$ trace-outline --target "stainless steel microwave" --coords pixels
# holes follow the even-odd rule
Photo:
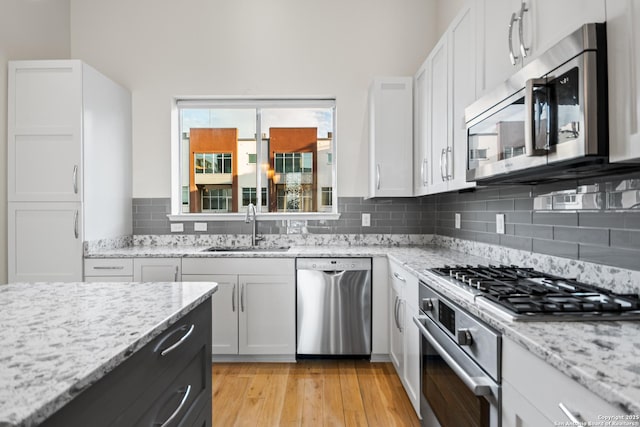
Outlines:
[[[613,165],[608,164],[608,109],[606,33],[605,24],[586,24],[525,66],[494,91],[469,106],[465,111],[467,130],[467,181],[511,183],[533,183],[542,181],[584,177],[610,172]]]

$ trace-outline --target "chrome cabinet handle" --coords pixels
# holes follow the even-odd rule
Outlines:
[[[393,272],[394,277],[403,282],[406,282],[406,279],[401,276],[396,272]]]
[[[244,312],[244,296],[245,284],[241,284],[240,302],[241,311]]]
[[[445,174],[443,170],[444,160],[444,158],[446,154],[446,149],[443,148],[441,151],[440,160],[440,164],[441,180],[444,181],[445,181]]]
[[[77,182],[78,166],[76,165],[74,165],[72,177],[73,189],[75,194],[79,193],[78,192],[78,180]]]
[[[422,322],[429,318],[426,316],[414,316],[413,321],[418,327],[422,335],[435,350],[438,354],[456,374],[471,391],[477,396],[487,396],[492,394],[491,386],[488,379],[484,377],[472,377],[458,364],[454,358],[450,356],[447,352],[429,332]]]
[[[380,164],[377,164],[376,167],[376,187],[379,191],[381,183],[380,170]]]
[[[526,2],[522,1],[518,20],[519,22],[519,31],[520,47],[520,51],[522,58],[526,58],[529,48],[525,47],[524,42],[523,24],[524,20],[524,13],[530,10],[526,6]]]
[[[187,332],[176,342],[170,346],[160,352],[160,356],[164,356],[168,354],[177,348],[184,343],[193,332],[195,328],[195,324],[191,324],[191,325]]]
[[[570,421],[576,425],[585,425],[585,422],[580,415],[581,414],[576,413],[576,414],[572,413],[561,401],[558,405],[561,410],[564,414]]]
[[[234,284],[233,286],[231,298],[232,312],[235,312],[236,310],[235,303],[236,285]]]
[[[177,266],[175,267],[174,282],[177,282],[178,280],[179,267]]]
[[[445,163],[446,176],[446,180],[452,180],[453,178],[452,169],[451,171],[450,165],[449,158],[452,153],[452,149],[451,146],[447,146],[446,150]]]
[[[173,412],[163,423],[159,424],[160,427],[165,427],[169,425],[178,415],[183,407],[186,403],[190,394],[190,392],[192,387],[193,386],[189,385],[185,388],[184,393],[184,395],[180,402],[178,406]],[[183,391],[180,388],[179,391]]]
[[[74,235],[77,240],[79,236],[78,223],[79,225],[79,212],[80,211],[76,210],[74,216]]]
[[[401,314],[401,309],[405,308],[404,307],[404,301],[403,301],[399,299],[398,310],[398,328],[401,333],[403,332],[404,328],[403,329],[404,317],[404,311],[403,309]],[[400,320],[400,315],[403,314],[403,318],[401,319]]]
[[[514,24],[517,20],[518,19],[516,13],[514,12],[511,16],[510,22],[508,28],[509,29],[508,34],[508,41],[509,55],[510,61],[513,66],[515,66],[519,58],[518,56],[514,54],[512,42],[513,34],[513,28]]]
[[[124,266],[94,266],[93,269],[96,270],[123,270],[124,268]]]
[[[398,307],[399,297],[397,296],[395,297],[394,306],[394,321],[396,325],[396,328],[399,329],[398,312]]]

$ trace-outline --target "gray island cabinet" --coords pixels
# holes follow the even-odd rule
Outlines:
[[[19,283],[0,287],[0,333],[3,344],[0,353],[0,426],[130,426],[147,425],[211,427],[211,296],[218,288],[213,282],[192,282],[104,283]]]

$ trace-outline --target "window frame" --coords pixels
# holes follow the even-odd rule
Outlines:
[[[332,167],[332,208],[330,212],[258,212],[257,216],[265,220],[309,220],[340,219],[340,214],[337,208],[338,176],[337,153],[337,97],[285,97],[281,98],[263,97],[178,96],[172,98],[171,107],[171,213],[167,216],[170,221],[226,221],[233,220],[244,221],[246,215],[244,212],[230,213],[182,213],[182,164],[180,116],[180,108],[329,108],[333,109],[333,126],[331,139]],[[262,187],[262,181],[257,177],[256,182],[256,188]],[[258,126],[257,132],[261,131]]]

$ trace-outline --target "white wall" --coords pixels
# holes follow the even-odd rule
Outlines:
[[[70,54],[70,7],[69,0],[1,0],[0,5],[0,162],[0,228],[0,283],[6,283],[7,279],[7,180],[6,170],[7,158],[7,60],[32,59],[68,59]]]
[[[436,41],[435,0],[268,0],[133,0],[71,0],[71,57],[84,60],[130,89],[133,94],[133,197],[170,197],[170,100],[175,95],[331,95],[337,97],[338,116],[339,196],[364,196],[367,188],[366,105],[367,86],[375,75],[413,75]]]

